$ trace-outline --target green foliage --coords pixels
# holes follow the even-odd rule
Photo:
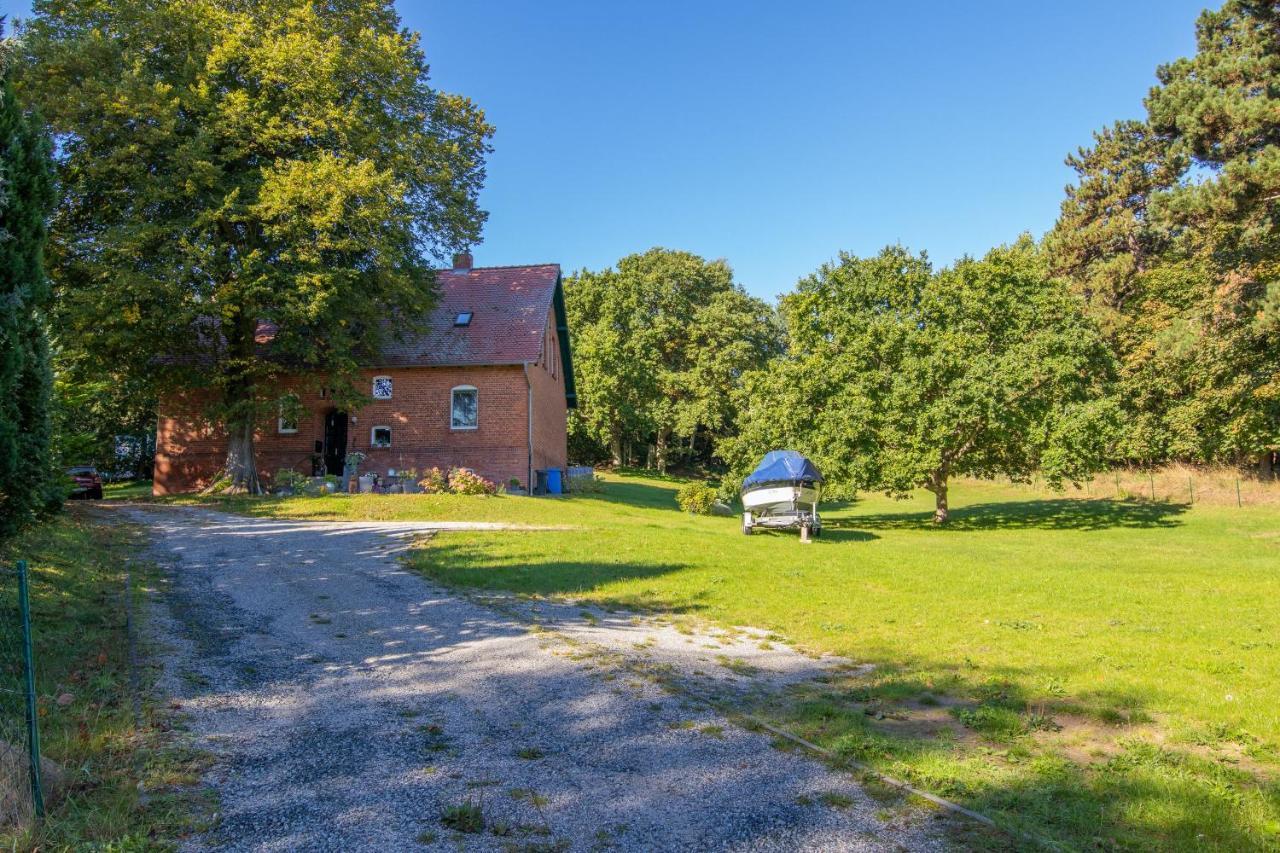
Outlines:
[[[678,489],[676,495],[676,501],[682,511],[698,515],[709,515],[718,495],[717,489],[701,481],[692,481],[685,484]]]
[[[50,146],[36,119],[26,115],[14,92],[7,42],[0,56],[0,539],[9,536],[60,502],[62,494],[61,476],[55,472],[51,449],[51,376],[45,315],[50,301],[50,287],[44,271],[45,221],[53,202]]]
[[[1026,237],[1013,246],[995,249],[982,260],[965,259],[935,274],[925,258],[894,247],[869,260],[842,254],[838,263],[825,265],[783,300],[792,352],[744,383],[742,433],[723,446],[737,473],[745,473],[767,450],[791,446],[811,456],[838,493],[866,487],[897,496],[923,486],[937,495],[939,521],[945,520],[947,480],[958,475],[1028,479],[1038,470],[1052,485],[1083,476],[1103,465],[1114,420],[1113,406],[1103,396],[1111,362],[1100,335],[1062,283],[1048,277],[1036,246]]]
[[[1245,463],[1280,449],[1280,335],[1276,335],[1275,290],[1280,279],[1280,124],[1275,117],[1280,98],[1280,13],[1274,4],[1231,0],[1216,11],[1205,11],[1196,23],[1197,53],[1157,69],[1159,83],[1146,98],[1146,120],[1122,122],[1095,136],[1095,146],[1067,159],[1079,176],[1063,204],[1060,220],[1047,241],[1055,269],[1068,277],[1107,333],[1121,365],[1119,393],[1127,423],[1120,451],[1124,459],[1147,464],[1167,459]]]
[[[41,109],[56,138],[62,197],[54,219],[52,256],[58,273],[58,326],[101,377],[121,373],[146,382],[153,393],[208,392],[210,416],[230,429],[228,468],[237,487],[256,488],[251,449],[254,424],[275,416],[274,379],[285,370],[314,370],[353,401],[358,395],[350,381],[363,353],[376,351],[387,335],[421,317],[434,296],[429,260],[478,241],[484,215],[476,205],[491,128],[469,100],[431,89],[418,37],[401,29],[392,5],[384,0],[347,0],[334,4],[276,0],[246,4],[224,0],[128,0],[104,5],[37,0],[23,37],[22,91]],[[273,324],[272,358],[260,358],[259,323]]]
[[[699,435],[717,437],[731,433],[736,416],[732,392],[743,372],[760,365],[779,349],[779,333],[769,305],[748,295],[734,283],[732,271],[724,260],[708,261],[690,253],[657,248],[623,258],[615,267],[598,272],[583,270],[566,281],[566,305],[573,334],[580,405],[569,427],[576,459],[593,463],[591,445],[607,450],[616,465],[630,461],[634,447],[653,443],[657,467],[663,472],[671,460],[674,441],[682,437],[692,445]]]
[[[305,488],[310,482],[310,478],[291,468],[283,468],[276,471],[272,481],[273,491],[279,493],[300,494],[304,492]]]

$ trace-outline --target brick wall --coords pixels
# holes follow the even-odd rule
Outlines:
[[[523,367],[517,366],[392,368],[363,372],[364,393],[371,393],[373,376],[390,376],[393,390],[390,400],[376,400],[349,415],[347,449],[367,453],[361,472],[465,466],[502,485],[514,478],[524,485],[528,478],[528,388]],[[163,494],[196,490],[206,485],[225,463],[226,435],[203,424],[199,397],[162,399],[157,434],[154,493]],[[267,475],[286,467],[309,474],[316,442],[323,439],[326,414],[334,408],[317,383],[304,377],[282,383],[282,390],[293,390],[306,410],[293,433],[281,433],[275,420],[260,427],[256,442],[259,471]],[[555,355],[529,367],[528,376],[534,388],[534,468],[565,466],[567,454],[563,375],[556,341],[545,350]],[[461,384],[478,388],[478,428],[470,430],[451,429],[451,389]],[[390,426],[392,435],[390,448],[371,448],[372,428]]]

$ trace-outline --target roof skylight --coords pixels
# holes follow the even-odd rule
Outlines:
[[[454,325],[456,327],[462,327],[469,326],[473,317],[473,313],[469,311],[458,312],[455,318]]]

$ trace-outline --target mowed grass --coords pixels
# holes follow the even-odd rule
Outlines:
[[[551,499],[370,496],[223,501],[237,511],[302,518],[447,518],[575,525],[576,530],[440,535],[413,557],[418,570],[454,586],[590,599],[606,606],[645,609],[770,630],[808,651],[840,654],[874,669],[853,671],[753,710],[846,756],[856,758],[996,817],[1002,824],[1072,847],[1262,849],[1280,846],[1280,509],[1066,498],[1022,488],[966,481],[953,487],[953,521],[943,530],[929,524],[931,505],[924,495],[900,502],[874,496],[827,509],[824,537],[804,546],[793,533],[742,535],[738,518],[690,517],[674,507],[674,482],[627,475],[610,478],[604,493]]]

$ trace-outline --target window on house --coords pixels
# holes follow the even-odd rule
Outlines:
[[[451,429],[476,429],[478,425],[478,390],[472,386],[461,386],[451,389]]]
[[[374,399],[379,399],[384,400],[392,398],[393,385],[391,376],[377,376],[373,378],[372,387],[372,395]]]
[[[391,440],[392,432],[390,426],[374,426],[371,430],[370,446],[373,448],[389,448],[391,445]]]
[[[291,394],[284,396],[279,405],[277,425],[277,431],[281,434],[290,434],[298,432],[298,414],[299,404],[296,396]]]
[[[473,316],[473,312],[468,311],[458,312],[455,318],[454,325],[458,327],[462,327],[469,326]]]

